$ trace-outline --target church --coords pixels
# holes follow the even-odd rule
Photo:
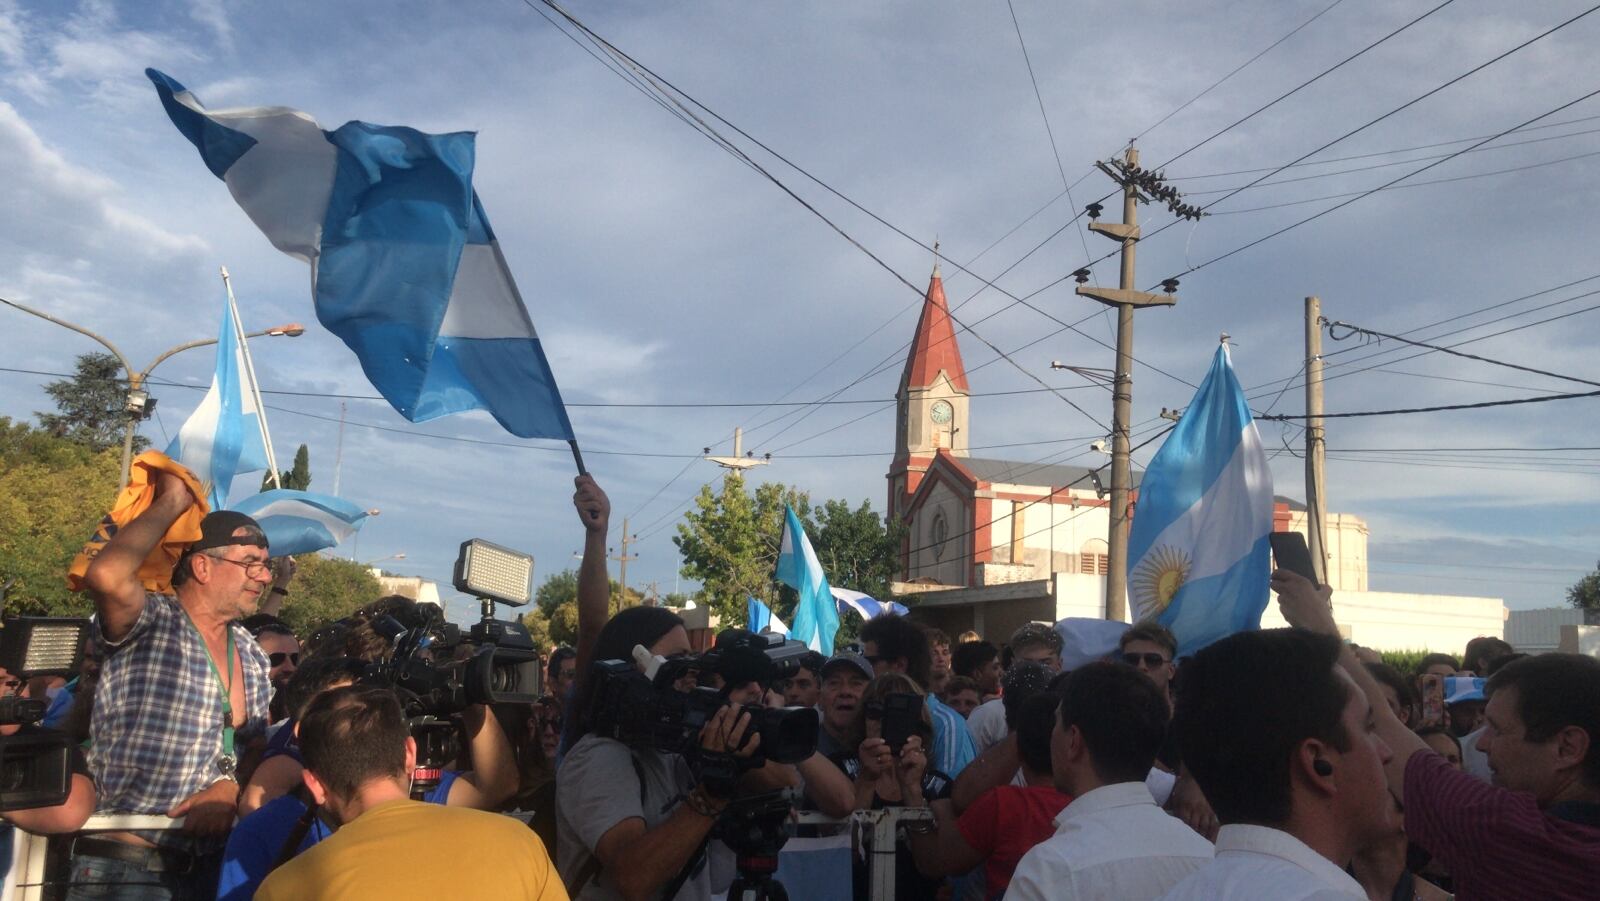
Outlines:
[[[973,440],[970,429],[972,392],[936,263],[897,391],[895,451],[887,476],[889,517],[906,525],[901,551],[901,576],[891,590],[914,604],[917,618],[954,636],[970,628],[997,642],[1028,621],[1052,622],[1067,617],[1104,618],[1108,556],[1109,504],[1101,485],[1109,480],[1109,456],[1091,446],[1059,448],[1030,463],[972,453],[1006,448],[1005,435]],[[1367,523],[1354,515],[1329,513],[1325,522],[1326,567],[1337,618],[1351,640],[1380,649],[1433,648],[1458,652],[1472,636],[1502,634],[1507,611],[1501,599],[1371,592],[1367,584]],[[1287,497],[1275,497],[1274,521],[1276,530],[1307,532],[1306,507]],[[1129,592],[1161,590],[1157,585],[1133,577]],[[1262,626],[1283,625],[1270,604]],[[1051,461],[1070,458],[1087,461],[1088,467]]]

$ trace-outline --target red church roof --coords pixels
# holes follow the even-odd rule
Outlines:
[[[939,268],[936,263],[901,382],[901,388],[932,386],[941,369],[945,372],[956,389],[964,392],[970,391],[944,292]]]

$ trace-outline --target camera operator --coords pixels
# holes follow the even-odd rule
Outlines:
[[[394,692],[381,688],[350,686],[326,692],[310,705],[301,721],[306,787],[317,805],[338,825],[338,831],[323,843],[272,872],[256,895],[257,899],[474,898],[513,898],[552,901],[566,897],[537,836],[516,820],[479,811],[446,808],[410,800],[410,783],[417,759],[417,748]]]
[[[0,812],[0,820],[35,834],[59,834],[77,831],[92,813],[96,802],[95,789],[82,751],[74,746],[71,758],[72,771],[69,796],[60,805]],[[0,699],[27,695],[27,691],[17,678],[0,667]],[[0,746],[6,737],[43,734],[47,731],[44,727],[23,723],[0,725]],[[9,858],[11,844],[9,830],[0,830],[0,858]],[[0,864],[0,873],[4,872],[4,866]]]
[[[571,896],[589,901],[652,898],[687,868],[690,874],[674,897],[678,901],[702,901],[727,888],[733,877],[732,854],[718,842],[705,843],[714,822],[734,795],[736,787],[719,778],[709,785],[695,778],[683,756],[633,748],[617,740],[593,733],[591,698],[597,689],[594,675],[579,670],[576,739],[561,764],[557,782],[558,866]],[[593,646],[594,660],[631,660],[634,646],[646,647],[652,655],[668,658],[688,653],[692,649],[681,619],[662,607],[636,607],[623,610],[605,624]],[[759,736],[744,737],[751,717],[732,706],[723,706],[700,731],[699,746],[705,754],[749,758],[759,745]]]

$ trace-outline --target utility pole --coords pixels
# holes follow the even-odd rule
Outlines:
[[[704,459],[715,463],[731,472],[740,472],[759,465],[768,465],[770,461],[770,454],[766,454],[763,458],[755,458],[753,454],[744,452],[742,445],[742,427],[736,427],[734,434],[734,446],[732,456],[712,456],[710,447],[704,448]]]
[[[616,609],[620,609],[626,594],[627,584],[627,565],[629,561],[636,560],[637,556],[628,554],[629,546],[638,542],[638,537],[629,533],[629,520],[625,517],[623,521],[622,536],[620,540],[622,554],[608,557],[608,559],[619,562],[619,583],[620,587]]]
[[[1320,299],[1314,295],[1305,298],[1306,387],[1306,483],[1308,547],[1317,581],[1324,585],[1329,584],[1326,569],[1328,559],[1325,544],[1326,503],[1325,492],[1325,432],[1323,422],[1323,361],[1321,353],[1321,326]]]
[[[1089,222],[1088,229],[1121,244],[1119,288],[1112,289],[1086,285],[1090,271],[1080,268],[1074,275],[1078,282],[1076,293],[1116,308],[1118,316],[1116,360],[1114,372],[1111,476],[1105,618],[1118,622],[1126,618],[1127,553],[1131,512],[1129,497],[1131,485],[1130,440],[1133,354],[1133,315],[1136,308],[1173,305],[1176,301],[1177,279],[1163,281],[1164,296],[1135,290],[1135,251],[1141,233],[1137,222],[1137,205],[1155,198],[1165,203],[1173,212],[1185,218],[1197,218],[1203,213],[1199,209],[1178,203],[1179,192],[1163,183],[1163,175],[1138,168],[1139,152],[1130,145],[1123,159],[1095,163],[1099,169],[1123,188],[1123,222],[1117,223]],[[1085,208],[1091,220],[1097,220],[1102,208],[1097,202]]]

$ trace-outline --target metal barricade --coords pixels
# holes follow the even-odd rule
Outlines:
[[[896,872],[895,861],[897,832],[902,824],[933,822],[932,810],[925,808],[889,807],[884,809],[855,811],[847,818],[837,818],[815,812],[801,812],[794,815],[798,823],[813,825],[844,825],[852,828],[858,845],[866,850],[869,866],[869,898],[891,901],[896,895]]]
[[[48,881],[47,855],[52,841],[67,843],[79,835],[106,832],[139,831],[157,831],[183,828],[184,818],[170,818],[164,815],[104,814],[91,816],[79,832],[67,835],[51,836],[38,835],[14,828],[12,867],[6,876],[0,901],[43,901],[43,893]]]

